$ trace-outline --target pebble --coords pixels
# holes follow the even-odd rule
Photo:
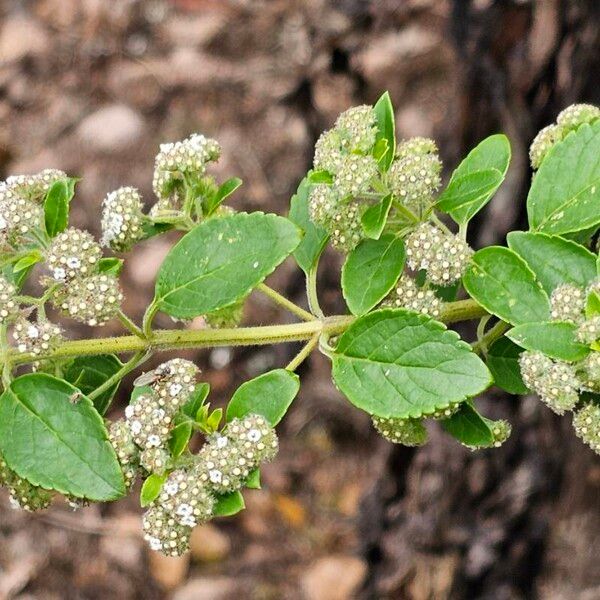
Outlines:
[[[217,562],[223,560],[229,555],[231,548],[231,542],[228,536],[215,526],[211,524],[207,524],[195,527],[193,531],[190,540],[190,548],[193,560],[204,562]]]
[[[365,562],[356,557],[345,555],[331,555],[318,560],[310,566],[302,577],[301,584],[306,600],[348,600],[355,598],[366,575],[367,569]]]
[[[50,42],[47,31],[33,19],[22,16],[14,16],[6,19],[0,31],[0,65],[16,62],[27,57],[42,55],[50,50]]]
[[[235,597],[235,585],[232,579],[224,577],[199,577],[191,580],[173,594],[172,600],[228,600]]]

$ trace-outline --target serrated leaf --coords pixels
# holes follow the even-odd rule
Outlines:
[[[214,195],[203,205],[203,211],[206,216],[210,216],[222,203],[240,187],[242,186],[243,182],[239,177],[233,177],[221,184]]]
[[[395,128],[395,118],[394,111],[389,92],[386,91],[378,100],[374,106],[378,129],[376,136],[376,146],[380,139],[385,139],[387,142],[387,152],[379,159],[379,164],[383,171],[387,171],[392,163],[394,156],[396,147]]]
[[[379,240],[385,226],[392,202],[392,198],[391,193],[385,196],[378,202],[367,209],[363,214],[361,218],[361,222],[364,233],[369,238]]]
[[[154,473],[147,477],[142,486],[140,493],[140,504],[142,508],[149,506],[159,495],[168,475],[166,474],[161,475]]]
[[[567,361],[576,361],[581,360],[589,354],[589,347],[576,341],[576,333],[578,328],[574,323],[554,321],[527,323],[515,327],[506,333],[507,337],[526,350],[539,351],[550,357]]]
[[[491,382],[491,376],[486,366],[465,342],[461,340],[456,332],[446,329],[444,325],[423,315],[401,309],[388,309],[373,312],[356,320],[342,335],[332,356],[334,382],[355,406],[369,413],[384,417],[417,418],[466,399],[484,390]]]
[[[392,234],[386,234],[378,240],[365,240],[349,253],[343,266],[341,282],[343,295],[351,312],[356,315],[365,314],[380,302],[394,286],[401,274],[404,266],[406,255],[403,241]]]
[[[528,393],[528,389],[523,382],[520,371],[518,359],[523,350],[508,338],[502,337],[491,345],[487,354],[487,365],[491,372],[496,385],[507,392],[520,395]]]
[[[155,301],[160,310],[174,317],[188,319],[228,306],[243,298],[280,264],[300,243],[300,233],[296,226],[287,219],[275,215],[256,212],[251,214],[243,213],[206,221],[189,232],[171,249],[160,268],[156,282]]]
[[[300,384],[298,376],[294,373],[285,369],[277,369],[261,375],[242,384],[234,393],[227,407],[226,418],[228,422],[235,418],[242,418],[248,414],[260,414],[273,426],[277,425],[282,419],[298,392]]]
[[[459,409],[451,418],[442,421],[441,424],[445,431],[465,446],[481,448],[491,446],[494,441],[493,433],[486,419],[474,408],[470,402],[464,402]]]
[[[70,202],[74,195],[75,184],[78,180],[71,178],[66,178],[54,182],[47,194],[44,203],[44,214],[46,231],[50,237],[54,237],[66,229],[68,222],[69,208]]]
[[[457,223],[462,224],[467,223],[491,198],[503,181],[509,166],[511,155],[510,143],[506,135],[496,134],[486,138],[473,149],[455,170],[447,187],[438,201],[438,207],[442,210],[448,212]]]
[[[497,246],[491,246],[478,251],[473,256],[471,265],[463,277],[463,284],[468,293],[484,308],[489,312],[514,325],[530,322],[549,320],[550,309],[548,297],[523,259],[510,249]]]
[[[535,175],[527,199],[527,209],[530,229],[555,234],[561,234],[580,231],[600,224],[600,152],[600,120],[590,125],[584,124],[553,147]]]
[[[63,375],[65,380],[77,388],[86,396],[99,387],[122,368],[123,364],[115,355],[97,355],[93,356],[84,356],[76,357],[66,368]],[[105,414],[119,386],[120,382],[116,382],[113,386],[94,399],[93,402],[96,409],[101,416]]]
[[[121,272],[123,268],[125,260],[113,257],[109,257],[107,258],[103,258],[98,261],[98,270],[100,273],[118,276]]]
[[[507,241],[510,248],[525,260],[546,292],[550,294],[555,287],[564,283],[568,283],[581,287],[586,287],[596,276],[595,256],[588,250],[581,245],[558,236],[542,233],[514,231],[507,234]]]
[[[13,381],[0,397],[0,450],[10,468],[33,484],[77,497],[98,501],[114,500],[125,495],[125,486],[122,473],[114,451],[107,438],[107,433],[102,419],[88,398],[80,395],[79,390],[66,382],[46,374],[35,373],[21,376]]]
[[[213,511],[213,517],[225,517],[235,515],[245,508],[245,503],[242,494],[238,491],[218,496]]]
[[[326,231],[312,222],[309,217],[308,201],[311,185],[308,178],[304,178],[301,182],[296,193],[291,199],[290,206],[289,219],[299,227],[304,232],[304,236],[300,243],[295,250],[293,254],[300,268],[307,274],[315,267],[329,237]]]

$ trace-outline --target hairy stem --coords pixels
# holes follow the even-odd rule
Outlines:
[[[125,328],[133,334],[139,337],[144,337],[144,333],[142,329],[135,324],[125,313],[120,310],[118,314],[119,319]]]
[[[492,344],[497,340],[510,328],[510,324],[503,321],[499,321],[486,333],[476,342],[472,346],[474,352],[486,354],[489,347]]]
[[[286,367],[287,370],[292,371],[296,370],[302,363],[310,354],[314,348],[318,345],[320,337],[320,333],[316,333],[303,347],[293,359],[289,363]]]
[[[286,298],[273,289],[262,283],[257,286],[257,290],[259,291],[269,298],[274,302],[305,321],[312,321],[317,318],[310,313]]]
[[[324,315],[319,303],[317,291],[317,266],[314,266],[306,276],[306,283],[307,297],[310,310],[313,314],[322,319]]]

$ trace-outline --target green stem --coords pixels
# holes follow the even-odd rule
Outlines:
[[[148,359],[153,354],[149,351],[139,351],[114,374],[101,385],[87,395],[90,400],[93,400],[109,389],[126,375]]]
[[[121,322],[126,329],[135,335],[139,337],[145,337],[143,330],[139,327],[121,310],[118,311],[118,317]]]
[[[263,283],[258,285],[257,290],[259,291],[279,305],[300,318],[305,321],[311,321],[315,320],[315,316],[297,305],[286,298],[273,289]]]
[[[310,354],[318,344],[321,335],[317,333],[308,341],[298,353],[289,363],[285,368],[290,371],[295,371]]]
[[[299,323],[237,328],[186,330],[149,330],[151,335],[143,338],[133,335],[116,337],[66,341],[53,352],[46,355],[35,355],[20,353],[13,350],[5,351],[0,360],[4,364],[7,360],[14,364],[22,364],[47,359],[62,359],[86,355],[173,350],[185,348],[199,348],[225,346],[269,345],[279,343],[309,340],[317,334],[336,335],[343,333],[356,319],[352,316],[332,316]],[[474,300],[463,300],[447,304],[441,316],[442,321],[449,323],[479,318],[487,314]],[[146,324],[151,327],[152,316],[159,310],[151,305],[147,312]]]
[[[306,277],[306,282],[307,296],[310,312],[323,320],[324,314],[319,303],[317,289],[317,265],[314,268],[310,270]]]
[[[144,337],[149,339],[153,336],[152,325],[153,320],[159,309],[158,305],[153,301],[147,308],[144,315],[143,319],[142,328],[142,332]]]
[[[497,340],[510,328],[510,324],[503,321],[499,321],[484,335],[476,342],[472,344],[473,351],[482,354],[486,354],[489,347],[491,345]]]

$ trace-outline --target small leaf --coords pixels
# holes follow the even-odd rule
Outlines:
[[[69,206],[70,202],[74,195],[74,190],[77,179],[71,178],[56,180],[47,193],[44,204],[45,222],[46,231],[50,237],[54,237],[66,229],[68,224]]]
[[[328,184],[332,184],[334,180],[332,174],[325,170],[320,170],[314,171],[310,170],[307,177],[309,184],[317,184],[321,183]]]
[[[284,369],[277,369],[261,375],[242,384],[234,393],[227,407],[226,418],[228,422],[235,418],[242,418],[248,414],[260,414],[273,426],[277,425],[286,413],[293,400],[297,395],[300,385],[298,375]]]
[[[312,222],[309,217],[308,201],[311,185],[308,179],[304,178],[301,182],[296,193],[291,200],[290,206],[289,219],[299,227],[304,233],[304,237],[293,253],[297,263],[303,271],[307,274],[314,269],[329,237],[326,231]]]
[[[245,487],[252,489],[261,489],[260,470],[257,468],[250,472],[250,474],[247,479],[245,483]]]
[[[245,509],[245,503],[242,494],[238,491],[218,496],[213,511],[213,517],[226,517],[234,515]]]
[[[118,276],[121,272],[123,268],[125,260],[113,257],[108,258],[103,258],[98,261],[98,269],[100,273]]]
[[[512,394],[516,394],[520,395],[528,393],[528,389],[523,382],[520,371],[518,359],[523,350],[508,338],[503,337],[492,344],[487,353],[487,365],[493,376],[495,384],[502,389]]]
[[[149,506],[159,495],[163,485],[167,478],[167,474],[160,475],[155,473],[147,477],[142,486],[140,494],[140,504],[142,508]]]
[[[193,432],[193,430],[191,421],[187,415],[182,418],[177,419],[177,423],[171,432],[169,440],[169,448],[172,456],[175,458],[179,457],[187,447]]]
[[[568,361],[576,361],[581,360],[589,354],[589,347],[576,341],[577,325],[567,322],[548,322],[527,323],[515,327],[506,333],[507,337],[526,350],[541,352],[553,358]]]
[[[600,293],[593,291],[588,295],[586,302],[585,315],[589,319],[595,316],[600,315]]]
[[[376,137],[376,144],[381,139],[386,139],[388,151],[380,158],[379,163],[383,171],[387,171],[392,163],[394,156],[396,147],[395,128],[395,118],[394,111],[389,92],[386,91],[379,99],[374,106],[378,129]]]
[[[374,145],[372,154],[376,161],[380,162],[389,150],[389,148],[387,139],[381,138],[380,137]]]
[[[156,282],[155,303],[161,311],[178,318],[188,319],[228,306],[243,298],[280,264],[300,243],[300,231],[287,219],[274,215],[256,212],[251,214],[241,213],[217,219],[211,219],[202,223],[188,233],[171,249],[160,268]]]
[[[443,193],[438,203],[438,207],[448,212],[457,223],[462,224],[467,223],[489,201],[504,179],[510,162],[511,150],[508,138],[500,133],[486,138],[475,147],[460,164],[453,174],[447,188]]]
[[[221,184],[215,195],[211,197],[209,201],[203,203],[203,211],[206,216],[212,215],[217,208],[231,195],[243,184],[242,180],[237,177],[233,177]]]
[[[367,209],[363,214],[361,218],[361,222],[364,233],[368,238],[379,239],[385,226],[392,202],[392,197],[389,193],[378,202]]]
[[[596,276],[595,256],[588,250],[581,245],[558,236],[542,233],[514,231],[507,234],[507,241],[510,248],[525,260],[537,279],[548,294],[559,285],[566,283],[585,288]]]
[[[488,420],[481,416],[470,402],[465,402],[453,416],[441,422],[443,428],[458,441],[466,446],[473,447],[488,447],[492,445],[494,441],[493,433],[488,424]]]
[[[567,135],[565,139],[554,146],[544,160],[533,180],[527,200],[527,209],[530,229],[555,234],[561,234],[580,231],[600,224],[600,211],[598,207],[600,203],[600,120],[590,125],[585,124]]]
[[[468,293],[487,311],[514,325],[523,323],[548,320],[550,310],[548,297],[523,259],[506,247],[492,246],[477,251],[472,258],[472,264],[463,277],[463,284]]]
[[[24,375],[15,379],[0,397],[0,451],[10,468],[33,484],[77,497],[98,501],[114,500],[125,495],[125,487],[122,473],[114,451],[108,440],[104,423],[88,398],[81,395],[78,389],[66,382],[46,374],[35,373]]]
[[[491,376],[485,365],[466,343],[460,339],[457,333],[446,329],[444,325],[423,315],[401,309],[388,309],[373,312],[356,320],[342,335],[332,356],[334,382],[355,406],[369,413],[384,417],[417,418],[462,401],[484,390],[491,382]]]
[[[365,240],[349,253],[343,266],[341,279],[343,295],[351,312],[356,315],[365,314],[380,302],[394,286],[401,274],[405,263],[405,250],[403,241],[392,234],[386,234],[378,240]]]
[[[217,431],[223,417],[223,408],[216,408],[210,415],[206,421],[206,424],[210,431]]]
[[[111,377],[121,369],[123,365],[121,361],[114,355],[97,355],[93,356],[83,356],[77,357],[68,365],[63,374],[66,381],[76,387],[86,396],[102,385]],[[107,390],[93,400],[94,405],[100,416],[105,414],[121,382],[117,382]]]
[[[210,385],[207,383],[201,383],[196,385],[195,389],[188,400],[182,408],[183,413],[192,419],[195,419],[198,412],[203,405],[210,392]]]
[[[38,263],[44,260],[44,257],[39,250],[32,250],[32,251],[19,259],[13,266],[13,273],[18,273],[24,270],[29,269]]]

